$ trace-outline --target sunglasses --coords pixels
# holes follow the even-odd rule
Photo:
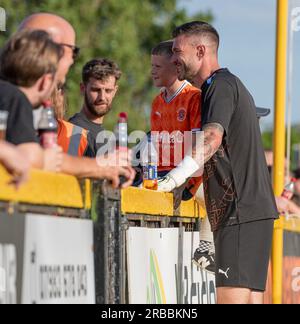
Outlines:
[[[60,43],[61,46],[65,46],[66,47],[71,48],[71,49],[73,53],[72,57],[74,58],[72,59],[76,60],[78,57],[80,52],[80,48],[76,46],[63,43]]]

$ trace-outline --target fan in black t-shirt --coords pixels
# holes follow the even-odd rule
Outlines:
[[[69,122],[73,124],[81,127],[84,129],[88,130],[88,136],[87,134],[88,143],[88,147],[85,156],[92,157],[96,157],[98,149],[102,146],[101,143],[97,142],[97,138],[98,134],[105,130],[102,124],[98,124],[91,121],[86,116],[83,111],[81,111],[69,119]]]
[[[38,143],[38,139],[33,123],[33,108],[31,104],[23,92],[19,90],[19,88],[5,81],[0,80],[0,110],[5,110],[9,112],[7,123],[6,140],[14,145],[18,145],[26,143]]]
[[[121,72],[116,63],[108,59],[102,58],[94,59],[86,63],[82,71],[82,76],[81,91],[84,96],[84,103],[81,112],[76,114],[69,119],[70,122],[87,130],[88,130],[88,140],[89,146],[86,155],[90,157],[96,157],[98,150],[103,146],[107,144],[107,140],[104,138],[97,138],[100,132],[104,131],[103,124],[104,118],[111,110],[113,101],[118,89],[117,83],[121,76]]]
[[[0,84],[0,110],[8,111],[8,115],[6,135],[6,140],[11,143],[19,146],[25,157],[29,159],[32,167],[43,168],[54,171],[57,170],[59,161],[57,154],[60,154],[58,148],[54,148],[51,152],[42,149],[38,143],[38,138],[33,123],[33,109],[39,107],[44,100],[48,99],[56,85],[55,75],[62,52],[61,46],[53,42],[48,33],[40,30],[22,30],[13,35],[3,47],[0,58],[0,71],[1,75]]]

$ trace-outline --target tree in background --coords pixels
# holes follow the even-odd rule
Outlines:
[[[7,33],[1,33],[0,45],[16,30],[19,22],[27,15],[41,11],[55,13],[60,15],[70,21],[76,30],[78,44],[81,48],[81,56],[70,72],[68,79],[68,115],[70,116],[81,108],[82,101],[79,91],[79,83],[81,79],[81,70],[84,63],[95,57],[105,57],[115,60],[123,71],[118,94],[114,102],[113,111],[106,120],[106,127],[111,129],[115,122],[118,112],[126,110],[129,114],[129,128],[145,130],[149,128],[150,104],[158,89],[153,89],[150,77],[150,56],[151,48],[159,42],[170,38],[172,29],[177,25],[190,20],[198,19],[210,22],[212,18],[212,13],[197,13],[192,17],[188,16],[184,9],[178,9],[178,0],[89,0],[85,1],[57,0],[1,0],[1,5],[7,12]]]

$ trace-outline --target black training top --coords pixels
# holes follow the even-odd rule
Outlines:
[[[15,86],[5,81],[0,80],[0,110],[4,110],[9,112],[8,116],[6,136],[6,140],[11,143],[17,145],[27,143],[38,143],[38,139],[37,134],[34,128],[33,119],[33,108],[31,104],[23,92],[21,91]]]
[[[89,120],[83,112],[81,112],[74,115],[74,116],[69,119],[69,122],[73,124],[81,127],[87,130],[88,132],[88,137],[87,135],[88,143],[88,147],[87,151],[84,155],[91,157],[96,157],[98,149],[104,144],[98,143],[97,142],[97,138],[98,134],[104,130],[102,124],[97,124]]]
[[[240,80],[226,69],[218,69],[202,86],[202,127],[211,123],[219,123],[224,129],[223,142],[216,154],[205,164],[204,173],[204,188],[207,211],[213,232],[221,226],[230,226],[260,220],[277,218],[278,214],[264,153],[259,125],[256,115],[255,104],[253,98]]]

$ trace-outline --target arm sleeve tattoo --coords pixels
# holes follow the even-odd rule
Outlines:
[[[224,133],[224,129],[220,124],[216,123],[211,123],[209,124],[208,124],[203,127],[204,135],[204,147],[203,151],[204,157],[201,164],[204,162],[205,163],[209,161],[212,157],[218,150],[222,143],[222,141]],[[195,151],[193,149],[193,156],[197,155]]]

